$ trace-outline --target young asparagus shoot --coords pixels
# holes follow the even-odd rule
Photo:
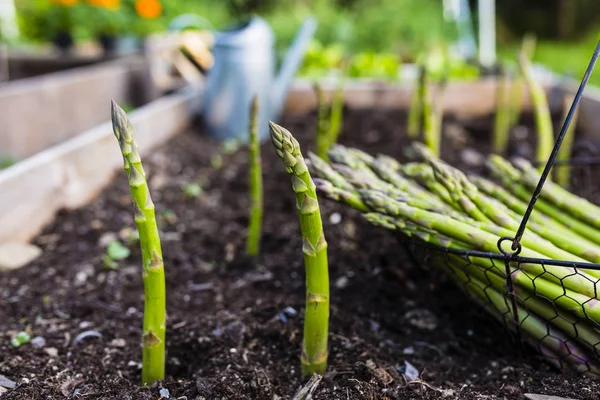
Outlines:
[[[315,185],[310,175],[306,164],[300,150],[299,144],[289,131],[280,126],[270,122],[270,130],[272,141],[277,153],[282,160],[292,180],[292,186],[296,196],[296,200],[303,242],[303,250],[306,273],[306,308],[304,324],[304,333],[301,360],[303,374],[324,373],[327,365],[328,351],[329,289],[329,281],[327,251],[327,244],[325,239]]]
[[[329,114],[330,113],[325,93],[321,85],[317,83],[314,88],[317,99],[318,110],[317,113],[317,123],[316,146],[316,152],[319,157],[327,161],[327,151],[330,146]]]
[[[249,161],[250,165],[249,169],[250,202],[249,224],[246,251],[248,255],[255,256],[259,254],[262,228],[263,204],[263,189],[261,159],[258,132],[258,123],[259,101],[256,95],[252,101],[250,110],[249,149]]]
[[[438,113],[437,104],[434,98],[433,88],[431,82],[431,78],[427,71],[424,74],[424,84],[425,92],[423,98],[423,120],[424,142],[427,147],[431,150],[431,152],[437,156],[440,154],[441,136],[440,118],[439,118]]]
[[[569,160],[571,156],[575,133],[577,122],[578,113],[579,109],[576,109],[571,122],[563,139],[562,144],[558,152],[558,160]],[[555,168],[555,174],[556,182],[563,187],[568,188],[570,181],[570,165],[562,165]],[[573,96],[566,94],[565,93],[563,106],[564,108],[562,121],[565,121],[568,113],[573,102]]]
[[[503,154],[506,150],[508,143],[511,124],[511,113],[509,93],[510,89],[510,80],[506,69],[503,65],[500,70],[499,78],[497,79],[496,96],[496,107],[494,131],[493,152],[497,154]]]
[[[425,91],[425,67],[421,65],[418,68],[418,79],[412,94],[408,117],[408,124],[407,129],[408,137],[412,139],[417,139],[422,128],[423,120],[423,107]]]
[[[343,123],[344,92],[344,81],[343,77],[340,77],[336,88],[333,94],[330,111],[329,124],[329,129],[330,133],[329,136],[328,147],[336,143],[337,143],[340,134],[342,129]]]
[[[510,104],[510,119],[509,126],[512,127],[518,124],[522,109],[522,100],[525,83],[523,78],[518,68],[517,67],[511,83]],[[536,38],[534,35],[528,34],[523,39],[520,51],[520,54],[529,59],[533,56],[536,44]]]
[[[134,136],[132,127],[124,111],[113,101],[112,106],[112,120],[114,133],[119,143],[124,162],[124,169],[128,177],[133,202],[135,221],[139,232],[142,257],[145,298],[143,324],[142,349],[142,385],[150,385],[155,381],[164,379],[165,357],[166,303],[166,297],[164,269],[161,246],[155,215],[155,208],[151,198],[142,163]]]
[[[522,53],[519,60],[521,71],[528,86],[535,113],[536,126],[538,133],[538,139],[536,156],[536,160],[542,162],[539,168],[542,170],[552,151],[554,143],[554,139],[552,121],[548,103],[546,95],[542,86],[535,80],[529,59]]]

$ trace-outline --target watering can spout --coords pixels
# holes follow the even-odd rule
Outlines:
[[[272,120],[278,120],[282,112],[287,92],[293,79],[303,60],[306,49],[315,32],[317,24],[315,18],[310,18],[305,21],[296,35],[292,44],[285,56],[279,72],[274,82],[273,88],[271,93],[272,115]]]

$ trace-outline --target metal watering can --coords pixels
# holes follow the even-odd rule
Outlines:
[[[297,34],[292,45],[288,50],[278,74],[275,76],[275,39],[272,30],[264,20],[253,16],[250,20],[231,29],[216,33],[213,53],[215,61],[207,76],[206,90],[203,105],[203,118],[205,127],[210,135],[221,140],[236,139],[244,142],[248,142],[249,110],[252,98],[257,94],[260,102],[259,123],[259,136],[262,141],[268,137],[268,121],[275,121],[280,117],[288,89],[303,59],[306,48],[316,29],[316,21],[310,18],[305,21]]]

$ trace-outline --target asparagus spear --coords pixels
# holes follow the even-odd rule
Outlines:
[[[437,177],[442,180],[455,199],[473,219],[486,222],[490,220],[499,226],[510,230],[514,232],[518,230],[521,217],[515,214],[503,204],[480,193],[476,187],[470,182],[462,172],[448,165],[431,158],[430,162]],[[585,260],[596,262],[600,262],[600,247],[594,245],[585,240],[581,241],[575,236],[568,234],[564,235],[559,231],[550,230],[546,226],[537,224],[535,221],[531,221],[522,242],[529,247],[549,256],[560,259],[566,259],[572,254],[580,258],[579,262]],[[547,252],[555,246],[566,251],[566,253],[557,252],[555,248],[552,254]],[[487,225],[481,224],[482,229],[493,232],[487,229]],[[482,218],[480,214],[484,215],[486,219]],[[461,200],[456,200],[459,196]]]
[[[417,85],[413,88],[408,117],[407,133],[409,138],[415,139],[419,136],[423,122],[423,107],[425,91],[425,70],[424,66],[420,65],[418,67],[418,72]]]
[[[149,385],[155,381],[164,379],[165,356],[166,302],[164,267],[160,239],[155,217],[155,208],[151,198],[140,156],[131,125],[124,111],[113,100],[111,109],[112,117],[113,131],[119,143],[124,162],[124,169],[127,174],[134,207],[135,221],[139,232],[142,255],[144,288],[145,296],[142,344],[143,355],[142,364],[142,384]]]
[[[575,135],[578,113],[579,109],[576,109],[573,115],[571,123],[568,128],[558,152],[558,160],[569,160],[571,157],[572,149]],[[562,165],[555,169],[555,177],[558,184],[565,188],[568,188],[570,180],[570,166],[566,165]],[[573,98],[569,95],[565,95],[563,102],[563,116],[562,121],[566,120],[569,111],[573,102]]]
[[[545,163],[549,158],[553,148],[554,142],[553,130],[551,117],[547,99],[543,88],[535,79],[532,72],[529,60],[525,56],[521,55],[520,62],[522,73],[529,88],[531,97],[535,111],[536,125],[538,133],[538,139],[536,156],[536,160]],[[543,169],[544,165],[540,165],[540,173]]]
[[[342,129],[343,123],[344,90],[344,82],[343,77],[340,77],[335,91],[333,95],[331,106],[330,114],[329,129],[330,130],[329,145],[337,143],[340,134]]]
[[[430,76],[427,72],[424,72],[424,84],[425,90],[423,98],[423,129],[424,143],[435,155],[439,155],[441,143],[441,127],[437,112]]]
[[[501,67],[496,89],[496,107],[493,142],[492,149],[494,153],[501,154],[505,152],[509,139],[511,111],[508,93],[510,90],[510,81],[505,67]]]
[[[494,177],[498,179],[504,186],[508,190],[523,201],[530,201],[532,193],[525,185],[520,183],[523,179],[521,173],[509,163],[500,157],[490,156],[487,164],[488,168]],[[600,231],[593,227],[562,211],[551,203],[546,201],[542,198],[538,198],[536,204],[536,208],[545,214],[566,226],[578,234],[590,240],[596,244],[600,244]],[[546,185],[550,183],[546,181]]]
[[[247,254],[254,256],[259,254],[262,226],[263,204],[263,189],[260,145],[258,135],[258,121],[259,103],[258,96],[254,96],[251,104],[250,115],[249,143],[250,199],[250,209],[249,226],[246,247]]]
[[[330,137],[329,132],[329,110],[324,91],[320,84],[316,83],[314,88],[317,98],[318,109],[317,116],[317,124],[316,147],[317,155],[323,159],[327,160],[327,151],[330,145],[329,141]]]
[[[469,243],[476,249],[489,252],[498,253],[497,242],[500,237],[510,235],[511,231],[499,229],[499,235],[493,234],[463,222],[444,215],[410,206],[404,203],[396,201],[380,192],[369,190],[360,190],[359,193],[365,204],[374,211],[393,216],[400,216],[426,228],[430,229],[457,240]],[[595,284],[596,280],[584,272],[564,267],[542,266],[538,264],[522,264],[522,268],[529,273],[562,284],[566,287],[591,297],[595,297],[596,289]],[[544,259],[549,257],[523,246],[521,256]],[[552,255],[566,253],[545,245],[545,253]],[[565,254],[572,260],[584,261],[569,254]]]
[[[328,353],[327,345],[328,337],[329,302],[329,280],[327,254],[327,243],[324,236],[316,189],[300,150],[299,144],[289,131],[270,121],[270,131],[273,144],[287,171],[291,176],[293,189],[296,195],[297,206],[303,240],[303,249],[306,272],[306,307],[303,344],[301,359],[303,374],[324,373],[326,369]]]
[[[365,212],[371,210],[364,203],[357,193],[352,190],[346,190],[338,187],[328,180],[318,178],[314,178],[313,180],[318,192],[335,201],[346,203],[358,211]]]
[[[600,228],[600,208],[592,203],[571,193],[557,184],[552,182],[546,182],[542,191],[541,196],[555,205],[583,221],[597,228]],[[523,159],[517,159],[514,163],[523,173],[522,175],[524,183],[531,188],[535,188],[539,180],[539,175],[529,162]]]

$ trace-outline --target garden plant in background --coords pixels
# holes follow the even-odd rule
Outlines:
[[[249,141],[248,155],[249,163],[249,179],[250,201],[249,224],[246,248],[247,255],[255,256],[259,254],[262,228],[263,208],[263,186],[260,147],[258,132],[259,100],[258,96],[254,96],[251,103],[250,112]]]
[[[324,373],[327,367],[328,351],[328,330],[330,294],[329,289],[329,277],[327,251],[327,243],[325,239],[319,205],[315,186],[309,172],[298,143],[291,133],[284,128],[271,122],[270,127],[271,138],[276,151],[291,177],[293,190],[295,194],[303,243],[302,249],[306,273],[306,303],[301,361],[303,374]]]
[[[123,156],[124,168],[128,178],[133,204],[135,221],[138,229],[140,245],[142,254],[144,289],[145,296],[143,325],[142,348],[142,384],[149,385],[158,380],[164,379],[165,359],[166,303],[166,294],[164,268],[160,238],[155,216],[155,208],[152,200],[136,142],[133,134],[133,130],[125,112],[113,101],[112,106],[112,120],[114,133],[118,141]]]
[[[415,85],[413,87],[407,122],[407,134],[410,139],[418,139],[423,125],[423,107],[425,91],[425,68],[423,65],[417,64],[417,76]]]
[[[496,82],[496,107],[494,119],[494,124],[492,148],[492,152],[503,155],[507,148],[510,139],[511,119],[511,103],[510,98],[511,86],[511,82],[507,68],[504,64],[499,67],[499,73]]]
[[[317,101],[317,119],[316,123],[317,127],[316,134],[316,150],[318,155],[323,158],[327,157],[327,153],[330,143],[330,127],[329,114],[330,112],[326,94],[321,84],[317,83],[313,86]]]
[[[572,121],[568,128],[568,129],[558,153],[558,159],[563,161],[570,160],[572,156],[573,143],[574,141],[578,115],[578,108],[573,115]],[[569,165],[558,165],[554,171],[556,182],[564,188],[568,188],[570,183],[570,173],[571,169]],[[565,93],[563,104],[564,109],[563,114],[563,121],[569,113],[574,98],[569,94]]]

